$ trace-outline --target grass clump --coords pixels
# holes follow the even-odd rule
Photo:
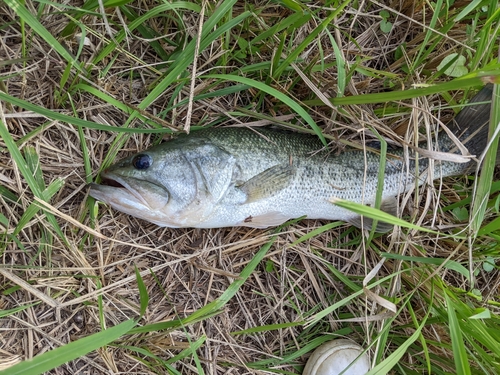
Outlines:
[[[265,373],[299,374],[311,350],[333,337],[349,337],[365,346],[374,366],[370,373],[496,374],[500,371],[498,269],[500,230],[496,161],[498,101],[492,106],[491,139],[480,174],[439,181],[401,198],[404,223],[388,235],[365,234],[344,224],[299,219],[275,231],[235,228],[202,230],[161,228],[108,209],[87,196],[87,184],[115,159],[168,139],[172,133],[195,131],[206,126],[270,123],[315,134],[335,152],[372,141],[416,144],[440,122],[446,123],[485,82],[499,83],[498,36],[500,14],[497,1],[447,2],[404,1],[387,5],[377,2],[223,1],[86,1],[77,6],[48,1],[5,1],[0,4],[0,235],[0,351],[0,373],[41,373],[57,367],[60,372],[132,372],[170,374]],[[373,208],[366,215],[379,215]]]

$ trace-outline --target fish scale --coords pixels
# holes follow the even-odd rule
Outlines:
[[[366,150],[348,150],[338,155],[331,152],[314,136],[271,128],[228,127],[206,129],[178,137],[120,161],[101,173],[102,180],[111,184],[91,184],[90,195],[118,210],[163,226],[209,228],[236,226],[247,226],[261,228],[278,225],[290,219],[305,216],[312,219],[343,220],[358,226],[371,227],[371,221],[331,203],[332,197],[374,206],[381,160],[379,153]],[[429,166],[433,166],[432,177],[439,178],[465,173],[476,165],[474,161],[463,163],[436,160],[431,164],[427,158],[418,158],[418,170],[415,152],[409,150],[407,156],[401,148],[392,150],[387,156],[384,178],[381,209],[393,214],[397,214],[397,196],[426,181]],[[468,106],[457,115],[450,128],[468,148],[471,154],[479,154],[486,148],[492,86],[487,86],[470,101],[478,105]],[[443,131],[439,136],[437,144],[440,152],[454,152],[454,143]],[[380,222],[376,229],[385,232],[392,227]],[[467,140],[473,134],[472,140]]]

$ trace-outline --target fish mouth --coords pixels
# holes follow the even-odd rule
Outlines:
[[[121,205],[128,201],[132,201],[131,203],[139,204],[150,209],[151,207],[142,194],[123,178],[122,177],[110,174],[103,174],[101,184],[91,183],[90,188],[89,195],[99,200],[112,205]]]
[[[111,186],[119,188],[126,188],[125,186],[116,180],[108,177],[104,177],[103,179],[102,177],[101,183],[102,185]]]

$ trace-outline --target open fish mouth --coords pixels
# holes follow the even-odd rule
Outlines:
[[[96,184],[94,183],[90,184],[90,189],[89,194],[96,199],[117,206],[121,206],[125,204],[135,206],[138,204],[150,208],[149,204],[139,192],[135,189],[124,179],[118,176],[112,175],[107,175],[102,178],[101,184]]]
[[[125,188],[125,186],[124,186],[119,182],[118,181],[111,178],[103,178],[101,182],[102,185],[110,186],[120,188]]]
[[[163,227],[168,220],[168,216],[164,211],[168,204],[169,200],[169,195],[167,190],[162,186],[149,181],[142,180],[130,177],[123,177],[117,174],[108,172],[101,175],[102,179],[101,184],[91,183],[90,186],[89,195],[96,199],[105,203],[117,210],[154,223]]]

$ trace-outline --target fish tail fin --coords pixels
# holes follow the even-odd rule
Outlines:
[[[478,157],[484,152],[488,143],[489,126],[493,94],[493,84],[488,84],[482,89],[470,100],[469,105],[462,110],[453,120],[448,126],[450,130],[454,133],[469,151],[471,155]],[[497,156],[497,165],[500,161],[500,147]]]

